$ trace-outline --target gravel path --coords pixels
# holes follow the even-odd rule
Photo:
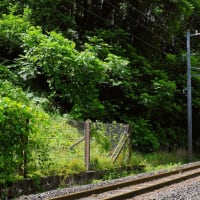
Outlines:
[[[139,197],[132,198],[132,199],[137,200],[200,200],[200,177],[194,179],[186,181],[182,183],[176,184],[172,186],[166,187],[160,190],[155,191]],[[127,180],[134,179],[136,179],[140,177],[143,177],[164,172],[165,170],[161,170],[156,172],[151,172],[139,174],[134,176],[130,176],[118,179],[111,180],[98,183],[79,186],[75,186],[70,188],[66,188],[45,192],[38,194],[29,195],[25,196],[26,195],[13,199],[14,200],[46,200],[51,198],[54,197],[63,195],[88,189],[93,189],[97,187],[101,187],[102,186],[120,182]],[[197,164],[195,163],[191,163],[191,164],[184,165],[182,166],[187,166]]]

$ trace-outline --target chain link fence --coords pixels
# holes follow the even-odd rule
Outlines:
[[[124,165],[128,164],[130,156],[129,137],[129,126],[125,124],[113,123],[106,124],[99,122],[92,122],[88,120],[84,122],[59,119],[55,123],[55,120],[52,125],[45,127],[38,127],[38,131],[42,129],[43,133],[38,139],[37,137],[37,142],[29,145],[30,151],[29,149],[30,155],[24,168],[27,173],[41,173],[46,175],[64,173],[68,174],[81,171],[111,168],[115,165]]]

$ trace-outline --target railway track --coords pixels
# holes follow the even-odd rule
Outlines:
[[[200,165],[199,163],[190,166],[177,169],[170,171],[157,174],[126,181],[117,183],[114,184],[101,187],[83,191],[69,194],[63,196],[59,196],[54,198],[51,198],[51,200],[73,200],[77,199],[84,200],[122,200],[134,197],[160,188],[192,178],[200,175]]]

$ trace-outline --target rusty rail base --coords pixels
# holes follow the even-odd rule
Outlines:
[[[72,193],[61,196],[56,197],[49,199],[52,200],[75,200],[81,198],[83,198],[89,196],[93,194],[98,194],[109,191],[121,188],[132,185],[134,185],[147,182],[153,180],[166,177],[172,175],[200,168],[200,165],[193,165],[195,166],[185,167],[187,168],[178,169],[167,172],[149,176],[147,177],[140,178],[133,180],[131,180],[115,184],[93,189]],[[123,194],[126,196],[122,197],[112,197],[108,198],[108,200],[115,199],[120,199],[132,197],[135,195],[139,195],[148,191],[150,191],[166,186],[167,184],[171,184],[179,182],[184,180],[183,178],[178,178],[180,179],[172,180],[168,181],[168,183],[164,183],[149,187],[147,190],[147,188],[139,189],[136,191],[132,192],[129,194]],[[189,175],[184,179],[189,179],[191,175]],[[192,174],[192,177],[197,176]]]
[[[103,199],[104,200],[120,200],[130,198],[132,198],[136,196],[150,192],[154,190],[159,189],[163,187],[167,186],[184,181],[185,180],[195,177],[200,175],[200,172],[195,173],[191,174],[190,174],[183,177],[178,178],[162,182],[163,183],[159,183],[151,186],[147,186],[139,189],[137,189],[133,191],[129,192],[114,196]]]

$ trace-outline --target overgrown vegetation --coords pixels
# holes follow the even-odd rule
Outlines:
[[[159,150],[172,151],[186,147],[186,97],[185,92],[186,80],[185,39],[186,28],[190,28],[192,32],[199,29],[198,21],[200,14],[200,3],[195,0],[140,1],[118,0],[92,1],[60,0],[56,1],[50,0],[37,1],[29,0],[23,1],[11,0],[3,0],[0,4],[0,150],[0,170],[4,173],[0,174],[1,183],[15,179],[15,167],[24,164],[33,171],[36,169],[31,149],[36,145],[38,149],[37,155],[41,162],[37,163],[37,167],[46,175],[45,168],[42,164],[52,154],[46,150],[52,145],[43,139],[44,134],[51,136],[58,137],[59,133],[66,137],[65,133],[59,131],[62,124],[57,124],[56,118],[65,115],[72,119],[84,121],[89,118],[94,121],[127,123],[131,125],[132,143],[133,150],[143,153],[151,153]],[[199,150],[199,128],[200,96],[199,92],[200,78],[196,76],[192,80],[193,96],[193,132],[195,150]],[[50,173],[55,173],[54,169],[60,167],[61,171],[72,168],[79,170],[84,169],[81,164],[67,162],[61,166],[53,166]],[[107,140],[101,132],[96,132],[96,139],[102,151],[106,151],[109,145]],[[195,38],[191,44],[197,56],[199,52],[199,38]],[[198,68],[199,58],[195,55],[192,59],[192,65]],[[103,167],[102,162],[94,158],[93,165]],[[25,171],[19,166],[20,177]],[[35,173],[42,174],[37,169]],[[26,149],[28,143],[30,148]],[[193,72],[195,76],[198,72]],[[54,126],[56,131],[52,131]]]
[[[4,184],[23,177],[27,175],[27,166],[30,161],[32,154],[32,148],[27,148],[30,147],[37,146],[37,149],[40,154],[40,160],[44,159],[45,155],[45,148],[48,144],[43,142],[40,138],[41,136],[41,130],[37,128],[38,124],[42,124],[42,126],[48,125],[48,115],[40,108],[32,103],[26,94],[19,87],[15,87],[7,81],[2,81],[1,79],[0,84],[0,143],[1,148],[0,155],[1,164],[0,167],[1,171],[0,180],[0,184]]]
[[[151,171],[156,171],[164,169],[165,170],[171,170],[186,163],[187,161],[187,151],[184,149],[179,149],[178,151],[169,153],[167,152],[161,152],[163,151],[158,152],[143,154],[134,152],[132,155],[131,160],[131,165],[132,169],[129,171],[125,170],[120,171],[122,170],[115,169],[107,174],[100,180],[93,180],[94,183],[97,182],[119,178],[130,175],[135,175],[139,173],[143,173]],[[194,158],[198,160],[198,157]]]

